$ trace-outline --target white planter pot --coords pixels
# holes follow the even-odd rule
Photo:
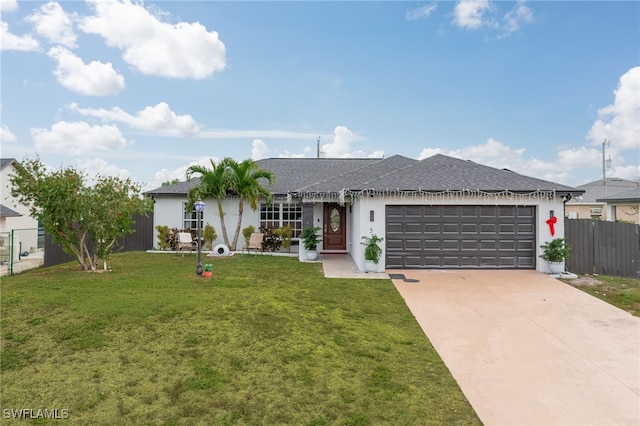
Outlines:
[[[377,263],[374,262],[370,260],[365,260],[364,263],[364,269],[366,273],[375,272],[377,271]]]
[[[307,259],[310,260],[314,261],[317,260],[318,256],[318,252],[314,250],[307,250]]]
[[[565,263],[563,262],[549,262],[550,269],[552,274],[560,274],[564,272],[565,270]]]

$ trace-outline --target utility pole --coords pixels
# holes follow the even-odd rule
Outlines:
[[[605,139],[602,144],[602,171],[603,181],[604,197],[608,196],[607,195],[606,169],[611,166],[611,160],[609,156],[609,160],[606,160],[606,149],[609,145],[610,147],[610,142]]]
[[[321,154],[320,147],[320,136],[318,136],[317,143],[317,158],[320,158]]]

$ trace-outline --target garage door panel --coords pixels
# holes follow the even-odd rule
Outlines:
[[[536,262],[535,207],[531,206],[387,206],[387,214],[386,257],[387,267],[406,268],[521,268],[534,269]]]
[[[416,240],[413,239],[409,240],[405,240],[404,247],[407,250],[421,250],[423,249],[422,244],[422,240],[418,239]]]
[[[442,226],[442,233],[445,234],[458,234],[459,232],[459,228],[457,223],[444,223]]]
[[[404,229],[403,225],[402,223],[392,222],[388,222],[387,225],[387,232],[390,233],[402,233]]]
[[[413,223],[407,223],[405,227],[405,232],[408,233],[416,233],[421,234],[422,232],[422,225],[421,223],[417,223],[411,222]]]

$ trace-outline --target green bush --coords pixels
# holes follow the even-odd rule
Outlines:
[[[211,250],[213,241],[217,238],[217,234],[214,227],[208,223],[204,226],[203,236],[205,243],[205,247],[207,250]]]

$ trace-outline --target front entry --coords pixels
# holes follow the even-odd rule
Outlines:
[[[346,250],[346,208],[336,203],[326,203],[324,206],[324,218],[323,241],[323,249],[328,251],[337,250]]]

